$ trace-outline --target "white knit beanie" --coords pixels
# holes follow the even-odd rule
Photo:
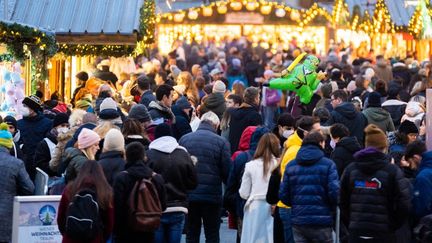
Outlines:
[[[125,147],[125,143],[123,135],[120,130],[116,129],[110,129],[105,136],[104,141],[103,147],[103,151],[124,151]]]
[[[102,102],[100,106],[100,111],[102,111],[108,109],[112,109],[117,110],[117,105],[115,101],[110,97],[106,98],[102,101]]]

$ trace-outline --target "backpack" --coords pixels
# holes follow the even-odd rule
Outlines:
[[[160,218],[162,214],[162,209],[157,190],[151,179],[142,178],[137,181],[134,186],[129,196],[128,203],[129,212],[128,217],[128,221],[130,226],[134,231],[143,232],[150,232],[154,231],[158,229],[160,224]],[[152,178],[156,175],[153,171]]]
[[[66,235],[70,238],[74,240],[81,241],[90,241],[96,238],[98,234],[102,231],[102,223],[99,212],[99,206],[97,202],[96,194],[93,190],[87,189],[83,189],[76,194],[71,202],[68,207],[66,218],[66,225],[65,229]]]

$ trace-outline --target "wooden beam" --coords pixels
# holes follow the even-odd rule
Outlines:
[[[77,44],[100,45],[136,45],[137,41],[137,37],[136,34],[128,35],[115,34],[111,35],[102,34],[96,35],[91,35],[87,34],[77,35],[68,34],[64,35],[60,34],[56,34],[56,40],[61,44]]]

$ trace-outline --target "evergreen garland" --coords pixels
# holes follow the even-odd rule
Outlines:
[[[140,19],[139,34],[143,36],[140,36],[145,44],[149,44],[154,43],[155,39],[155,26],[156,22],[155,7],[155,0],[144,0],[144,3],[140,10]]]
[[[76,45],[60,44],[58,52],[68,56],[88,56],[86,55],[95,56],[110,56],[117,57],[128,56],[132,54],[134,50],[134,46],[124,45],[94,45],[80,44]]]

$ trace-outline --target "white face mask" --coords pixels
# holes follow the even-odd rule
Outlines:
[[[58,135],[59,134],[66,134],[69,130],[69,128],[65,127],[61,127],[57,128]]]
[[[284,130],[282,134],[282,135],[284,138],[288,138],[290,136],[294,133],[294,130]]]
[[[21,110],[21,115],[24,117],[28,117],[30,115],[30,111],[28,107],[23,107]]]
[[[332,139],[331,138],[330,145],[333,150],[336,146],[336,142]]]

